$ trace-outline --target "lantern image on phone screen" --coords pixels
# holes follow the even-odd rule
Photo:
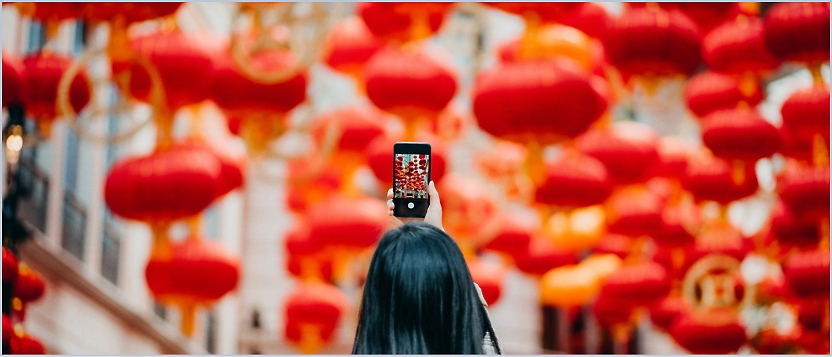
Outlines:
[[[428,194],[427,190],[428,182],[428,161],[430,158],[430,154],[397,154],[394,163],[394,168],[395,172],[394,179],[394,198],[405,198],[428,199]]]

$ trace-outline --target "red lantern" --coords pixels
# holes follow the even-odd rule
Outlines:
[[[772,53],[784,60],[798,61],[810,64],[817,63],[829,62],[829,50],[830,6],[828,2],[779,3],[774,5],[765,13],[765,41]]]
[[[824,319],[829,320],[829,300],[813,299],[806,299],[795,297],[788,300],[796,309],[798,316],[798,320],[804,329],[812,331],[820,331],[823,327]]]
[[[662,203],[657,195],[643,188],[628,187],[614,192],[605,204],[606,208],[607,226],[609,232],[636,237],[656,235],[662,229]]]
[[[628,304],[615,297],[601,293],[591,308],[597,321],[602,328],[609,329],[619,329],[627,326],[631,323],[633,316],[634,306]]]
[[[706,71],[693,76],[687,83],[684,90],[684,96],[687,107],[698,117],[702,118],[718,110],[735,109],[739,103],[745,103],[753,107],[760,103],[764,96],[764,92],[759,82],[741,82],[734,77],[713,72]]]
[[[126,24],[130,24],[137,22],[145,21],[174,14],[180,7],[184,3],[180,2],[159,2],[155,3],[133,2],[96,2],[94,3],[85,3],[85,14],[87,19],[98,21],[113,21],[120,16],[124,19]]]
[[[45,348],[40,340],[25,332],[21,335],[14,333],[12,335],[9,342],[9,350],[10,354],[18,354],[29,355],[46,354]]]
[[[244,185],[247,168],[246,156],[239,155],[235,155],[229,152],[227,148],[212,140],[206,140],[199,137],[194,139],[190,139],[182,144],[187,145],[193,145],[195,150],[206,150],[212,153],[216,159],[220,163],[221,169],[218,180],[219,186],[217,193],[218,198]]]
[[[340,173],[334,167],[325,167],[316,172],[310,169],[313,164],[312,160],[308,159],[293,160],[286,163],[287,183],[286,203],[289,209],[294,212],[305,212],[309,205],[329,197],[337,191],[342,181]]]
[[[602,38],[610,24],[612,20],[610,15],[604,7],[598,3],[590,2],[582,2],[573,10],[559,20],[561,24],[573,27],[592,37],[598,38]]]
[[[321,254],[326,247],[319,242],[311,239],[310,232],[310,228],[304,218],[300,218],[285,235],[283,241],[283,245],[287,254],[286,268],[292,275],[302,279],[320,279],[327,281],[333,278],[334,267],[331,260],[322,258]]]
[[[496,137],[524,144],[535,142],[542,144],[552,143],[566,138],[573,138],[587,130],[591,124],[603,114],[607,107],[606,101],[591,83],[591,76],[572,62],[563,60],[539,60],[508,63],[481,72],[476,79],[473,90],[473,111],[481,129]]]
[[[23,61],[25,80],[20,97],[21,101],[25,103],[27,113],[36,119],[41,124],[45,126],[45,133],[49,132],[48,126],[56,116],[56,104],[58,92],[58,86],[62,76],[72,63],[72,59],[61,55],[49,53],[38,53],[26,57]],[[90,101],[91,91],[86,74],[82,71],[79,75],[72,79],[69,91],[69,101],[76,113],[80,112]]]
[[[659,3],[660,6],[666,9],[678,9],[690,17],[699,27],[703,34],[707,34],[716,27],[733,18],[743,11],[741,4],[729,2],[681,2],[677,3]]]
[[[540,2],[486,2],[486,4],[510,13],[522,16],[527,20],[538,21],[545,23],[554,22],[558,22],[572,14],[579,7],[579,3],[562,3]]]
[[[302,353],[313,353],[324,343],[330,340],[342,316],[349,308],[350,303],[348,297],[337,287],[323,283],[308,282],[299,284],[287,298],[284,305],[285,327],[284,333],[288,340],[299,344]]]
[[[211,87],[211,99],[226,112],[233,116],[238,116],[245,120],[250,117],[269,115],[282,115],[296,107],[306,99],[308,76],[304,70],[286,80],[275,83],[266,83],[250,79],[242,72],[227,54],[223,54],[215,59],[216,64]],[[251,64],[255,69],[263,71],[290,68],[296,65],[298,59],[289,51],[270,51],[259,54],[251,59]]]
[[[829,248],[798,252],[791,256],[783,265],[784,275],[788,284],[795,293],[800,296],[805,298],[824,299],[828,301],[829,297],[830,281],[830,261]]]
[[[607,130],[591,130],[575,139],[575,143],[578,150],[601,161],[606,167],[611,177],[618,183],[625,184],[642,182],[647,179],[646,175],[647,169],[656,164],[659,158],[657,148],[659,141],[659,136],[653,129],[646,125],[633,122],[616,122]]]
[[[815,153],[816,148],[813,141],[800,140],[791,132],[787,126],[783,125],[779,129],[781,143],[779,152],[786,157],[806,163],[813,163],[816,152]],[[828,145],[828,140],[826,144]]]
[[[500,299],[501,295],[502,287],[505,275],[505,270],[501,264],[486,261],[476,258],[467,262],[470,273],[474,282],[479,285],[486,303],[490,306],[496,303]]]
[[[352,17],[338,23],[330,30],[325,47],[323,58],[325,63],[331,68],[339,72],[352,76],[356,78],[360,76],[365,63],[377,52],[382,48],[382,44],[367,27],[362,19],[357,17]],[[369,5],[359,4],[358,7],[366,7]]]
[[[6,108],[9,104],[21,102],[24,80],[24,70],[23,63],[13,54],[3,51],[2,54],[2,107]]]
[[[699,313],[694,312],[681,314],[674,322],[670,328],[670,333],[676,342],[691,353],[700,354],[725,354],[734,353],[747,342],[746,330],[739,322],[735,312],[723,309],[714,309]]]
[[[446,15],[453,3],[412,3],[400,2],[392,3],[365,2],[357,4],[356,13],[360,15],[370,32],[385,41],[405,42],[424,39],[437,32],[443,23]]]
[[[717,111],[709,115],[702,120],[702,136],[704,144],[712,151],[715,156],[730,160],[741,160],[752,163],[761,158],[768,157],[777,152],[780,142],[778,129],[768,122],[756,111],[747,109],[734,109]]]
[[[799,90],[793,93],[786,99],[781,108],[781,112],[783,123],[783,127],[791,133],[793,140],[809,143],[812,143],[818,134],[825,139],[825,147],[823,151],[827,150],[829,146],[830,118],[830,89],[828,85],[817,85],[811,87]]]
[[[211,304],[236,288],[239,279],[240,259],[226,250],[218,241],[191,237],[181,242],[172,242],[169,254],[163,253],[152,253],[145,270],[145,275],[149,289],[156,299],[164,303],[175,304]]]
[[[664,267],[654,262],[647,261],[629,265],[624,265],[615,272],[605,278],[602,287],[601,294],[617,300],[623,306],[629,307],[648,306],[659,299],[664,296],[670,291],[671,285],[670,279]]]
[[[665,10],[657,6],[649,6],[644,8],[626,8],[620,16],[613,21],[603,40],[605,49],[609,62],[620,70],[625,77],[632,75],[651,75],[655,76],[686,75],[691,74],[701,62],[700,51],[701,33],[698,27],[687,15],[676,9]]]
[[[536,202],[565,207],[585,207],[600,203],[607,199],[612,192],[612,184],[606,168],[601,162],[593,158],[577,152],[567,152],[563,156],[553,163],[547,163],[545,180],[537,189],[535,196]]]
[[[664,331],[668,331],[677,317],[681,315],[692,313],[693,310],[691,304],[681,296],[671,293],[670,295],[654,303],[650,308],[650,319],[653,325]]]
[[[652,236],[653,240],[660,246],[673,247],[683,247],[692,245],[695,241],[695,237],[691,232],[691,226],[697,226],[702,222],[698,212],[693,205],[687,206],[681,205],[665,206],[661,214],[661,226],[658,232]]]
[[[45,282],[41,274],[33,270],[24,264],[21,264],[19,268],[19,274],[13,290],[14,296],[25,302],[29,302],[34,301],[43,296],[45,289]]]
[[[726,204],[751,195],[756,192],[759,186],[753,166],[745,166],[739,180],[732,176],[732,166],[722,159],[700,154],[690,160],[685,177],[682,182],[684,187],[692,194],[697,201],[708,200],[715,201],[721,204]]]
[[[213,67],[211,50],[202,44],[206,41],[199,41],[191,38],[179,29],[170,32],[160,31],[148,35],[133,39],[130,44],[138,56],[144,56],[156,67],[164,90],[167,108],[173,111],[186,105],[197,103],[209,97],[212,79]],[[143,67],[135,65],[131,68],[130,93],[136,98],[145,102],[150,101],[151,77]]]
[[[385,204],[374,198],[367,197],[357,198],[350,198],[334,195],[326,200],[308,207],[307,215],[311,239],[325,246],[333,246],[350,247],[358,249],[364,249],[373,246],[379,239],[388,218]]]
[[[196,306],[212,304],[236,288],[239,280],[240,262],[238,257],[226,251],[218,241],[208,240],[197,237],[189,237],[183,241],[170,243],[170,249],[153,251],[145,269],[145,277],[148,287],[155,299],[165,304],[179,305],[183,313],[181,329],[186,336],[192,336],[194,328]]]
[[[647,169],[646,176],[651,177],[670,178],[668,179],[678,180],[684,177],[688,164],[688,160],[696,151],[697,146],[692,142],[678,137],[670,136],[660,137],[656,148],[658,155],[658,159],[653,166]],[[674,181],[673,185],[678,184]]]
[[[445,177],[437,189],[442,193],[443,227],[452,237],[457,240],[463,249],[481,245],[489,236],[490,230],[497,227],[493,224],[488,224],[495,219],[498,208],[496,200],[492,197],[484,183],[459,175],[450,175]]]
[[[337,153],[348,152],[362,154],[371,142],[384,134],[384,125],[387,119],[384,113],[372,106],[368,105],[361,106],[351,106],[328,113],[319,118],[313,123],[312,132],[318,142],[322,142],[327,134],[328,125],[335,125],[340,133]]]
[[[220,176],[222,172],[222,167],[219,161],[210,151],[187,144],[176,144],[169,148],[147,156],[127,158],[114,164],[107,176],[104,189],[104,197],[108,206],[113,213],[125,218],[147,222],[167,222],[195,215],[204,210],[217,196],[221,189]]]
[[[725,221],[719,221],[717,222],[712,222],[709,226],[705,227],[696,240],[694,249],[690,254],[690,263],[696,262],[703,257],[712,254],[723,254],[734,258],[741,261],[751,250],[751,240],[743,236],[742,232]]]
[[[393,146],[398,140],[388,135],[377,138],[370,143],[365,150],[368,164],[372,170],[376,178],[388,187],[392,187],[393,159]],[[438,184],[445,175],[446,167],[447,148],[441,140],[431,134],[421,132],[416,135],[416,141],[427,142],[431,144],[431,166],[430,179]]]
[[[410,122],[423,118],[432,118],[446,107],[457,91],[457,77],[447,60],[422,48],[408,49],[392,47],[387,47],[374,55],[366,64],[363,72],[366,83],[367,96],[378,108],[401,117]]]
[[[541,222],[539,216],[531,211],[524,211],[510,210],[499,215],[496,233],[490,241],[483,246],[484,249],[505,253],[511,256],[516,255],[527,250],[532,237],[540,231],[541,227]]]
[[[632,239],[629,237],[624,235],[611,233],[603,236],[597,244],[592,249],[592,253],[605,254],[613,254],[624,260],[632,251]]]
[[[9,283],[10,284],[15,284],[18,278],[18,261],[15,255],[9,250],[4,247],[2,249],[2,280],[3,284]]]
[[[797,164],[788,164],[786,169],[779,181],[779,189],[781,198],[785,204],[789,207],[796,216],[807,219],[820,219],[829,217],[830,193],[830,172],[829,166],[808,167]]]
[[[764,41],[763,34],[763,21],[760,17],[740,15],[733,21],[727,22],[717,27],[704,38],[702,46],[703,57],[705,62],[712,71],[733,75],[751,74],[762,75],[779,68],[780,60],[769,51]]]
[[[558,248],[552,245],[542,238],[533,238],[530,243],[527,250],[515,255],[514,259],[516,267],[524,273],[539,277],[551,270],[558,267],[578,263],[578,257],[572,253]]]
[[[60,21],[80,17],[84,14],[84,4],[77,2],[67,2],[41,3],[18,3],[18,9],[22,15],[32,17],[43,22],[50,21]]]
[[[771,228],[776,239],[782,244],[786,246],[796,246],[803,247],[816,246],[820,240],[820,236],[817,221],[804,219],[795,216],[787,206],[779,199],[772,208],[771,217]]]
[[[4,312],[2,315],[2,341],[3,345],[9,343],[12,337],[13,333],[13,328],[11,320]]]

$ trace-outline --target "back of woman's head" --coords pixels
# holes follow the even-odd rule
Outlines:
[[[482,340],[485,332],[491,330],[486,317],[463,256],[455,242],[443,231],[424,223],[409,223],[387,232],[381,239],[372,258],[364,289],[353,351],[358,354],[429,354],[459,354],[482,353]]]

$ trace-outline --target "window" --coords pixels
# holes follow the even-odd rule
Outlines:
[[[102,276],[113,284],[118,286],[119,267],[120,259],[120,239],[121,235],[117,225],[114,222],[114,218],[110,212],[105,209],[102,234],[101,261],[101,272]]]
[[[45,232],[46,222],[48,189],[49,185],[48,179],[48,175],[39,168],[36,163],[37,146],[29,146],[22,149],[19,163],[17,167],[21,192],[22,197],[18,211],[22,219],[28,222],[41,232]]]
[[[62,247],[68,252],[74,256],[80,261],[84,260],[85,235],[87,219],[85,209],[72,191],[66,191],[64,196],[63,205],[63,218],[62,241]]]
[[[216,354],[216,319],[214,311],[210,311],[207,315],[206,320],[206,349],[208,353],[212,354]]]

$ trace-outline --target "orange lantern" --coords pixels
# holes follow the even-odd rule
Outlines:
[[[191,336],[194,328],[196,306],[212,304],[236,288],[239,280],[240,258],[226,251],[218,241],[204,239],[192,236],[181,242],[172,242],[169,250],[153,250],[145,269],[145,276],[148,287],[155,299],[162,303],[177,305],[182,309],[182,332],[187,336]]]
[[[512,41],[502,45],[499,51],[501,60],[505,62],[512,62],[530,59],[553,58],[562,58],[572,60],[586,70],[590,70],[594,67],[591,39],[580,31],[572,27],[556,24],[549,24],[536,33],[534,49],[523,48],[523,38]]]
[[[543,304],[551,306],[566,307],[581,306],[589,302],[597,295],[600,290],[600,282],[597,274],[588,268],[573,265],[554,268],[546,272],[541,279],[540,284],[540,299]]]
[[[591,206],[556,212],[549,217],[545,224],[543,236],[556,246],[567,251],[578,253],[595,245],[602,237],[605,231],[605,225],[606,219],[604,210],[600,205]],[[547,210],[543,209],[544,215]]]
[[[301,352],[306,354],[314,353],[334,336],[334,332],[343,314],[348,310],[350,303],[348,297],[337,287],[325,283],[307,282],[298,285],[293,292],[289,294],[285,302],[284,309],[285,323],[284,332],[286,339],[298,345]]]
[[[316,164],[310,159],[306,158],[305,159],[293,160],[287,162],[286,167],[287,184],[286,201],[287,207],[293,212],[304,212],[310,205],[325,199],[329,197],[337,191],[341,185],[342,179],[339,172],[333,167],[324,167],[319,170],[309,169]]]
[[[578,8],[579,3],[562,3],[540,2],[486,2],[485,4],[492,6],[503,11],[518,15],[523,16],[527,22],[540,22],[545,23],[554,22],[558,22],[569,15]]]

